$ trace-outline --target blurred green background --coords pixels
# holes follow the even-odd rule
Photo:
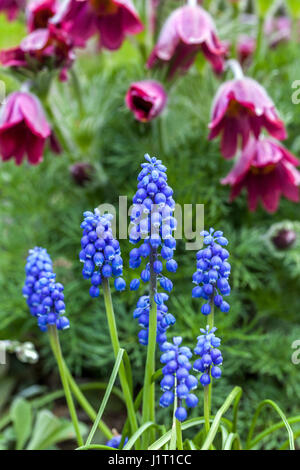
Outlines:
[[[229,189],[219,183],[231,168],[231,163],[221,158],[218,141],[207,142],[208,125],[212,100],[224,77],[217,78],[200,57],[189,73],[171,85],[167,110],[159,119],[147,124],[137,123],[124,104],[124,96],[131,82],[148,77],[160,78],[159,73],[148,72],[144,65],[146,56],[140,42],[128,41],[115,53],[96,53],[94,43],[85,51],[79,53],[75,68],[81,86],[82,104],[78,101],[73,81],[52,84],[50,103],[56,111],[57,123],[64,133],[69,149],[58,157],[46,151],[43,163],[34,168],[25,163],[17,168],[13,161],[0,164],[0,338],[34,342],[41,358],[36,366],[22,365],[12,358],[4,380],[13,379],[10,391],[15,393],[36,383],[56,388],[58,382],[53,379],[53,362],[46,335],[40,332],[30,314],[21,293],[27,251],[34,246],[45,246],[53,259],[57,277],[65,286],[65,296],[71,328],[61,334],[63,350],[68,363],[77,377],[105,380],[112,368],[113,357],[101,299],[91,299],[88,294],[89,283],[82,278],[79,260],[82,212],[92,209],[105,202],[117,204],[119,195],[127,195],[130,201],[136,189],[136,177],[145,152],[161,158],[168,168],[168,178],[178,204],[205,204],[205,226],[223,230],[230,241],[232,272],[231,312],[227,315],[218,312],[215,319],[219,334],[223,339],[224,360],[223,378],[214,385],[213,409],[220,405],[233,385],[241,385],[244,391],[242,403],[241,421],[245,431],[257,403],[266,397],[275,400],[289,416],[299,414],[300,387],[299,382],[300,365],[291,364],[292,342],[300,338],[299,314],[300,252],[299,205],[282,200],[278,212],[273,215],[266,214],[260,207],[255,213],[249,213],[244,193],[232,204],[228,203]],[[268,49],[265,41],[260,58],[254,61],[248,73],[265,87],[274,101],[288,129],[287,148],[300,158],[300,105],[292,105],[292,82],[300,78],[300,44],[292,41],[280,44],[276,49]],[[186,251],[181,240],[176,253],[179,269],[172,277],[175,287],[169,301],[170,311],[177,317],[177,323],[169,333],[182,335],[186,344],[193,347],[200,328],[206,324],[200,312],[201,303],[191,299],[192,275],[195,270],[195,252]],[[131,316],[140,292],[128,292],[113,294],[121,343],[130,354],[137,391],[142,381],[145,350],[137,341],[138,326]],[[256,33],[255,26],[248,26],[234,20],[229,7],[215,18],[221,38],[234,40],[241,33]],[[294,245],[283,252],[276,249],[268,236],[271,226],[289,220],[298,237]],[[16,45],[25,34],[22,20],[8,24],[0,14],[0,48]],[[70,171],[70,166],[79,162],[87,162],[93,166],[92,179],[83,186],[77,184]],[[128,268],[130,243],[122,239],[121,245],[127,282],[137,275]],[[16,81],[0,70],[0,78],[6,82],[7,93],[19,87]],[[273,447],[284,440],[280,431],[265,441],[265,448]],[[263,419],[265,427],[276,420],[271,413],[266,413]],[[171,419],[166,411],[159,411],[161,420]]]

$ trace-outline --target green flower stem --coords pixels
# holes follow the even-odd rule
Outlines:
[[[104,278],[102,284],[103,288],[105,305],[107,318],[110,334],[112,344],[115,358],[117,357],[120,347],[117,330],[113,306],[112,301],[110,288],[108,279]],[[133,399],[128,383],[125,369],[123,361],[120,365],[119,372],[120,381],[123,392],[128,414],[128,418],[130,423],[132,434],[136,432],[138,428],[136,415],[134,407]],[[139,448],[139,441],[137,441],[136,445],[137,451]]]
[[[145,370],[143,393],[143,399],[142,420],[143,424],[149,421],[155,422],[155,383],[151,381],[155,371],[155,354],[156,346],[157,324],[157,306],[154,300],[154,295],[156,290],[157,280],[157,276],[153,269],[155,251],[151,248],[150,257],[150,306],[148,338],[147,355]],[[150,443],[155,440],[155,429],[150,429],[148,433],[144,433],[142,442],[143,446],[143,449],[147,449]]]
[[[64,151],[68,152],[72,155],[77,155],[77,150],[72,140],[70,135],[67,133],[67,129],[62,125],[60,125],[61,120],[57,116],[52,103],[52,101],[50,105],[50,98],[48,97],[42,100],[47,115],[50,120],[52,127],[57,138]]]
[[[204,410],[205,428],[206,436],[208,435],[210,428],[210,418],[209,393],[209,385],[208,385],[204,387]]]
[[[80,432],[78,419],[77,416],[72,396],[70,391],[69,384],[67,377],[62,354],[58,335],[56,326],[52,325],[48,327],[50,342],[50,344],[57,362],[61,380],[65,394],[66,399],[72,421],[74,428],[77,440],[78,446],[83,446],[83,440]]]
[[[84,109],[82,97],[82,93],[80,81],[78,77],[75,69],[74,66],[70,69],[70,75],[72,80],[73,88],[77,101],[79,110],[81,117],[84,113]]]
[[[259,61],[261,56],[261,51],[263,42],[263,38],[264,18],[262,15],[259,15],[258,22],[257,30],[256,45],[255,57],[255,61]]]
[[[210,429],[210,416],[211,410],[212,388],[212,377],[210,383],[210,384],[204,387],[204,409],[205,427],[206,435],[207,435]],[[209,329],[210,330],[213,328],[214,324],[214,303],[213,299],[214,295],[212,296],[211,305],[211,312],[208,317],[208,321]]]
[[[180,421],[176,419],[176,438],[177,450],[183,450],[183,446],[182,435],[181,423]]]
[[[96,412],[85,397],[73,378],[66,364],[64,362],[65,371],[70,387],[77,401],[82,408],[90,418],[94,422],[97,416]],[[113,436],[113,434],[107,425],[103,421],[99,421],[99,428],[104,435],[107,439],[111,439]]]

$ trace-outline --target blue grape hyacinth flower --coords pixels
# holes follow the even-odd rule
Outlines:
[[[197,406],[198,402],[196,395],[191,392],[197,388],[198,382],[197,378],[189,373],[192,367],[190,361],[192,354],[191,350],[187,347],[181,346],[182,341],[181,337],[173,337],[173,343],[165,342],[161,348],[163,352],[160,359],[164,366],[162,370],[163,374],[163,378],[160,383],[161,388],[164,392],[160,399],[160,406],[165,408],[171,406],[174,402],[176,395],[177,399],[177,407],[175,411],[175,417],[180,421],[184,421],[187,417],[187,409],[183,406],[185,401],[186,407],[193,408]]]
[[[27,301],[31,314],[38,318],[38,325],[41,331],[47,331],[48,325],[56,325],[57,329],[61,330],[69,328],[69,321],[65,315],[64,317],[65,309],[64,296],[63,292],[64,288],[61,283],[56,282],[56,275],[53,271],[52,261],[45,248],[36,247],[29,251],[25,269],[26,277],[22,292]]]
[[[223,232],[219,231],[215,231],[212,227],[209,232],[204,230],[201,234],[204,238],[204,248],[198,251],[197,256],[197,270],[193,275],[193,282],[197,286],[193,288],[192,295],[195,298],[202,298],[206,301],[202,306],[201,311],[203,315],[210,315],[213,304],[223,312],[227,313],[230,309],[230,304],[223,299],[230,294],[229,275],[230,277],[231,266],[228,261],[229,253],[225,247],[229,241],[223,236]]]
[[[172,281],[163,274],[164,264],[167,271],[171,273],[177,271],[177,264],[173,257],[176,246],[176,241],[172,233],[176,230],[176,220],[173,215],[175,208],[175,202],[172,196],[173,192],[172,188],[167,184],[167,179],[166,168],[161,161],[146,154],[145,156],[146,162],[141,165],[142,169],[138,176],[138,188],[133,198],[133,205],[131,213],[131,227],[129,237],[131,243],[136,244],[140,243],[140,246],[132,249],[130,253],[130,260],[129,264],[131,268],[136,269],[140,267],[142,263],[142,258],[148,260],[141,273],[140,278],[133,280],[130,285],[130,290],[137,290],[140,285],[140,279],[146,283],[150,281],[150,259],[153,267],[153,272],[159,282],[160,287],[169,293],[173,287]],[[160,299],[156,297],[155,302]]]
[[[118,449],[120,448],[121,440],[122,440],[122,436],[120,435],[119,435],[112,437],[108,442],[107,440],[106,445],[113,448]],[[128,441],[128,437],[126,437],[124,441],[124,446]]]
[[[123,291],[126,287],[126,283],[122,277],[123,271],[123,262],[119,243],[113,236],[111,225],[112,215],[107,213],[102,215],[98,209],[95,209],[94,212],[88,211],[84,212],[84,219],[81,225],[83,232],[81,240],[81,250],[79,255],[79,259],[83,264],[82,274],[85,279],[89,279],[91,283],[91,287],[89,292],[91,297],[98,297],[100,294],[100,287],[103,278],[108,278],[113,277],[116,290]]]
[[[150,304],[150,300],[149,296],[143,296],[138,299],[136,309],[134,310],[133,317],[138,319],[139,324],[142,328],[138,334],[138,338],[141,345],[148,346],[149,326]],[[173,325],[176,321],[175,317],[170,313],[168,311],[168,307],[163,303],[168,300],[168,295],[164,293],[161,294],[163,301],[157,308],[157,337],[156,335],[157,342],[160,347],[167,342],[166,332],[169,327]]]
[[[208,325],[205,329],[199,329],[202,335],[198,336],[197,341],[197,345],[193,352],[201,357],[195,361],[193,367],[194,371],[201,372],[200,383],[204,386],[209,385],[211,381],[211,377],[217,379],[221,377],[222,372],[219,366],[223,363],[223,358],[220,350],[218,349],[221,343],[220,338],[216,337],[214,333],[218,329],[214,327],[210,329]]]

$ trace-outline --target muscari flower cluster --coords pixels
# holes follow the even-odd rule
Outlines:
[[[204,298],[207,302],[202,305],[201,311],[203,315],[209,315],[211,312],[211,305],[212,303],[223,312],[227,313],[230,309],[230,305],[222,297],[230,295],[230,286],[228,280],[230,273],[231,267],[228,262],[229,252],[223,247],[228,244],[228,240],[223,236],[223,232],[219,231],[215,231],[212,227],[209,232],[204,230],[201,234],[204,238],[204,242],[205,248],[201,249],[197,254],[197,270],[193,276],[193,283],[198,285],[193,288],[192,295],[195,298]]]
[[[164,376],[160,383],[161,387],[164,392],[160,399],[160,406],[164,407],[168,407],[173,404],[176,396],[177,398],[177,407],[175,411],[175,417],[180,421],[184,421],[187,416],[187,409],[183,406],[184,400],[186,406],[190,408],[196,407],[198,403],[198,398],[191,391],[197,388],[198,382],[197,378],[190,374],[191,365],[190,360],[192,356],[192,352],[188,347],[180,346],[182,342],[182,337],[173,337],[173,343],[165,342],[161,348],[163,351],[160,361],[165,364],[162,370]]]
[[[175,202],[172,196],[173,192],[172,188],[167,184],[167,179],[166,168],[161,161],[146,154],[145,158],[147,162],[142,164],[142,169],[138,176],[138,189],[133,199],[133,206],[131,214],[131,220],[132,226],[129,237],[131,243],[136,244],[142,241],[140,246],[131,250],[129,264],[132,269],[139,268],[143,258],[148,259],[152,258],[154,272],[162,289],[170,292],[173,287],[172,281],[162,274],[163,266],[161,259],[166,260],[166,269],[170,272],[176,272],[177,268],[177,264],[173,257],[174,251],[176,247],[176,241],[172,234],[176,228],[176,220],[172,215],[175,208]],[[148,262],[139,277],[145,282],[150,282],[150,263]],[[132,280],[130,287],[131,290],[137,290],[140,285],[140,278]],[[159,305],[161,302],[160,294],[155,295],[155,302]]]
[[[121,435],[116,435],[106,442],[106,445],[113,448],[118,449],[119,449],[121,443],[122,437]],[[126,437],[124,441],[124,446],[128,441],[128,437]]]
[[[136,309],[134,310],[133,317],[138,319],[139,324],[142,328],[138,334],[138,338],[141,345],[148,346],[149,326],[150,304],[150,300],[149,296],[143,296],[138,299]],[[157,342],[160,348],[167,342],[166,330],[176,322],[175,318],[172,314],[168,312],[168,307],[163,303],[168,300],[168,295],[162,292],[161,297],[163,301],[157,308]]]
[[[123,261],[121,255],[120,246],[118,241],[113,236],[111,225],[111,221],[113,217],[110,213],[101,215],[99,210],[95,208],[94,212],[87,211],[83,213],[84,219],[81,225],[83,231],[83,235],[81,239],[81,250],[79,256],[80,261],[84,263],[82,272],[84,279],[90,279],[92,285],[89,292],[91,297],[98,297],[100,293],[99,287],[102,282],[102,278],[106,278],[115,277],[114,283],[116,290],[123,291],[126,287],[126,283],[122,277],[123,269]]]
[[[26,277],[24,286],[22,292],[27,301],[31,314],[38,318],[38,325],[41,331],[47,331],[47,325],[56,325],[57,329],[62,330],[69,327],[69,320],[64,316],[65,310],[64,296],[63,292],[64,288],[61,283],[56,282],[56,275],[53,271],[52,261],[45,248],[36,247],[30,250],[25,269]]]
[[[214,333],[218,329],[214,327],[210,329],[208,325],[205,329],[199,329],[202,335],[198,336],[197,341],[197,345],[193,352],[201,357],[194,362],[193,369],[198,372],[201,372],[200,383],[204,386],[209,385],[211,381],[211,377],[217,379],[221,377],[222,372],[219,366],[222,364],[223,360],[221,352],[218,348],[220,346],[221,342],[220,338],[216,337]]]

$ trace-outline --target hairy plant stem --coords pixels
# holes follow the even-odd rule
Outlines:
[[[78,446],[83,446],[83,440],[80,431],[77,415],[69,385],[64,362],[61,350],[57,329],[55,325],[50,325],[48,328],[51,347],[57,363],[67,403],[74,428],[77,440]]]
[[[64,361],[65,372],[72,392],[73,392],[74,396],[81,407],[86,413],[93,422],[94,422],[97,416],[96,412],[85,397],[73,378],[65,362]],[[106,424],[102,420],[99,423],[99,428],[106,438],[110,439],[114,436],[112,432]]]
[[[112,344],[115,358],[116,358],[120,349],[120,345],[117,330],[113,306],[112,301],[110,287],[108,278],[104,278],[102,284],[103,288],[106,313],[109,329]],[[119,376],[122,389],[124,395],[124,399],[126,404],[127,412],[132,434],[136,432],[138,428],[136,414],[135,412],[133,399],[127,379],[126,372],[123,361],[122,361],[120,365],[119,372]],[[140,448],[139,439],[136,443],[136,449],[138,450]]]
[[[150,258],[150,307],[149,322],[148,337],[147,356],[145,370],[143,393],[143,397],[142,420],[143,424],[149,421],[155,422],[155,383],[151,380],[153,375],[155,372],[155,354],[156,346],[157,324],[157,306],[154,300],[154,296],[157,284],[157,276],[154,271],[153,266],[155,256],[155,252],[151,247]],[[150,442],[155,440],[155,429],[150,429],[149,431],[144,433],[142,443],[143,449],[147,449]]]

